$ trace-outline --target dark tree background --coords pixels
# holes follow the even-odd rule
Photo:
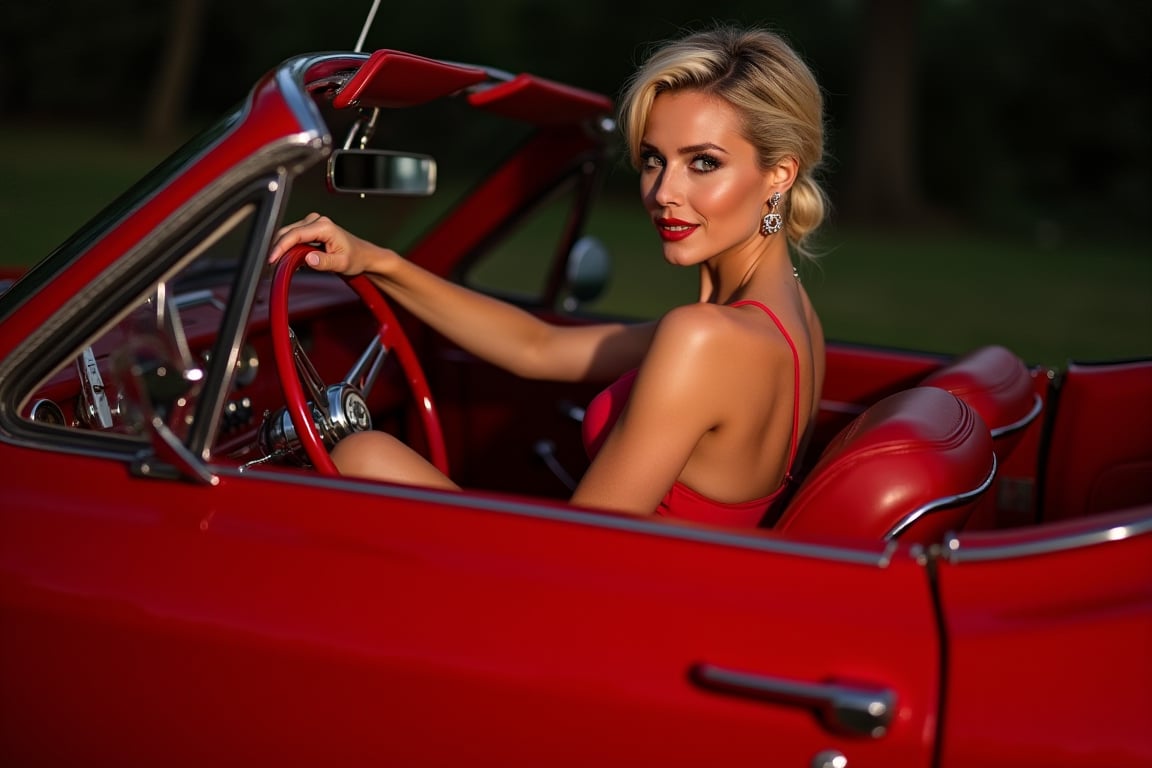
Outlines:
[[[884,227],[929,226],[1041,231],[1057,237],[1143,239],[1149,231],[1152,176],[1149,84],[1152,5],[1141,0],[1100,0],[1089,5],[1063,0],[837,0],[725,2],[587,0],[563,4],[548,0],[447,1],[436,3],[383,3],[365,48],[394,47],[430,56],[482,63],[512,72],[525,70],[614,95],[650,44],[715,21],[765,25],[782,32],[811,63],[827,92],[830,159],[825,175],[840,221]],[[118,130],[162,146],[175,143],[202,122],[239,100],[256,77],[285,58],[300,52],[352,48],[372,0],[232,0],[42,0],[4,3],[0,11],[0,119]]]

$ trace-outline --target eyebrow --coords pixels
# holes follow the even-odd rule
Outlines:
[[[724,148],[716,144],[709,142],[699,144],[691,145],[678,148],[677,154],[694,154],[709,150],[717,151],[724,154],[729,154]],[[641,148],[655,151],[656,147],[647,142],[641,142]]]
[[[722,153],[727,154],[726,150],[718,145],[710,142],[706,142],[700,144],[692,145],[679,148],[678,152],[681,154],[693,154],[709,150],[714,150]]]

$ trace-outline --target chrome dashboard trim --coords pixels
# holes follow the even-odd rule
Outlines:
[[[29,418],[31,421],[54,426],[69,426],[64,413],[60,406],[52,400],[42,398],[35,401],[32,405],[29,412]]]

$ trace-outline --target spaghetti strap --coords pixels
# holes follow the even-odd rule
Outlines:
[[[794,366],[794,400],[792,433],[788,459],[784,479],[784,484],[791,484],[794,480],[792,473],[794,460],[798,449],[799,439],[800,403],[800,365],[799,354],[794,341],[776,314],[764,304],[755,300],[741,300],[728,305],[734,307],[749,305],[757,307],[767,314],[775,324],[787,342],[792,353]]]

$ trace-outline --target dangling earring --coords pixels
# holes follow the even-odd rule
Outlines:
[[[775,191],[769,201],[770,211],[764,217],[761,225],[760,232],[764,237],[778,232],[782,229],[783,221],[782,216],[776,211],[781,199],[780,191]]]

